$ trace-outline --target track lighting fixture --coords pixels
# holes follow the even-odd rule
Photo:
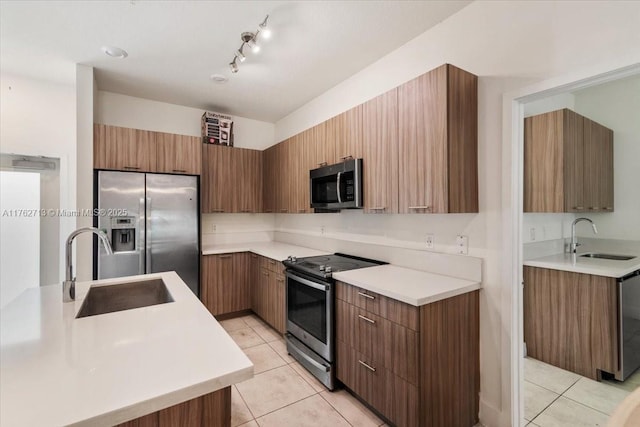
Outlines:
[[[232,72],[237,73],[239,69],[239,62],[241,63],[245,61],[246,57],[244,50],[245,46],[248,46],[252,53],[256,54],[260,51],[261,47],[258,43],[258,38],[268,40],[271,36],[271,29],[269,28],[267,23],[269,16],[268,14],[261,24],[260,23],[255,33],[251,32],[242,32],[241,37],[242,43],[239,49],[234,52],[234,58],[229,65]]]

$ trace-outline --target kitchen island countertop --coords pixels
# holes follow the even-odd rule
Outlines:
[[[1,310],[1,329],[0,401],[1,405],[0,425],[12,426],[69,425],[107,426],[117,424],[224,388],[253,377],[253,364],[175,272],[77,283],[75,302],[63,303],[61,284],[28,289]],[[90,285],[106,285],[161,277],[175,301],[169,303],[75,319]]]

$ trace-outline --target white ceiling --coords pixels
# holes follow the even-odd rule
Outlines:
[[[72,84],[75,80],[75,63],[95,66],[98,89],[176,104],[218,111],[271,122],[275,122],[327,90],[466,6],[471,1],[297,1],[57,1],[41,2],[21,1],[0,3],[0,68],[2,72]],[[253,31],[268,13],[273,33],[271,40],[262,44],[262,51],[257,55],[248,54],[238,73],[233,75],[227,67],[240,43],[240,32]],[[103,45],[120,46],[130,54],[125,60],[109,58],[100,51]],[[208,77],[216,72],[230,77],[227,84],[214,84]]]

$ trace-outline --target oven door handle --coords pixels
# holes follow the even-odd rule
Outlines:
[[[325,284],[314,282],[291,273],[287,272],[286,275],[289,278],[307,286],[314,288],[319,290],[326,291],[328,290],[329,286]]]

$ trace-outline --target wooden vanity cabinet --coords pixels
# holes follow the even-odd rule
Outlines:
[[[525,118],[524,153],[524,212],[610,212],[614,209],[613,168],[613,131],[595,122],[568,109],[563,109]]]
[[[202,166],[201,149],[202,142],[200,137],[155,132],[157,159],[157,172],[195,175],[200,175]]]
[[[336,287],[336,375],[339,380],[382,415],[396,425],[422,427],[456,426],[465,427],[478,423],[479,396],[479,293],[476,291],[417,307],[338,281]]]
[[[251,292],[249,280],[249,267],[250,263],[249,252],[228,254],[208,255],[202,257],[201,300],[213,315],[220,315],[251,309]]]
[[[528,356],[544,362],[598,381],[602,371],[614,374],[618,368],[617,308],[618,298],[616,279],[607,277],[534,267],[525,266],[523,302],[524,336]]]
[[[477,76],[449,64],[445,64],[398,87],[399,165],[399,213],[478,213],[477,134]]]
[[[94,169],[101,169],[136,172],[156,172],[156,133],[142,130],[98,124],[94,124]]]

